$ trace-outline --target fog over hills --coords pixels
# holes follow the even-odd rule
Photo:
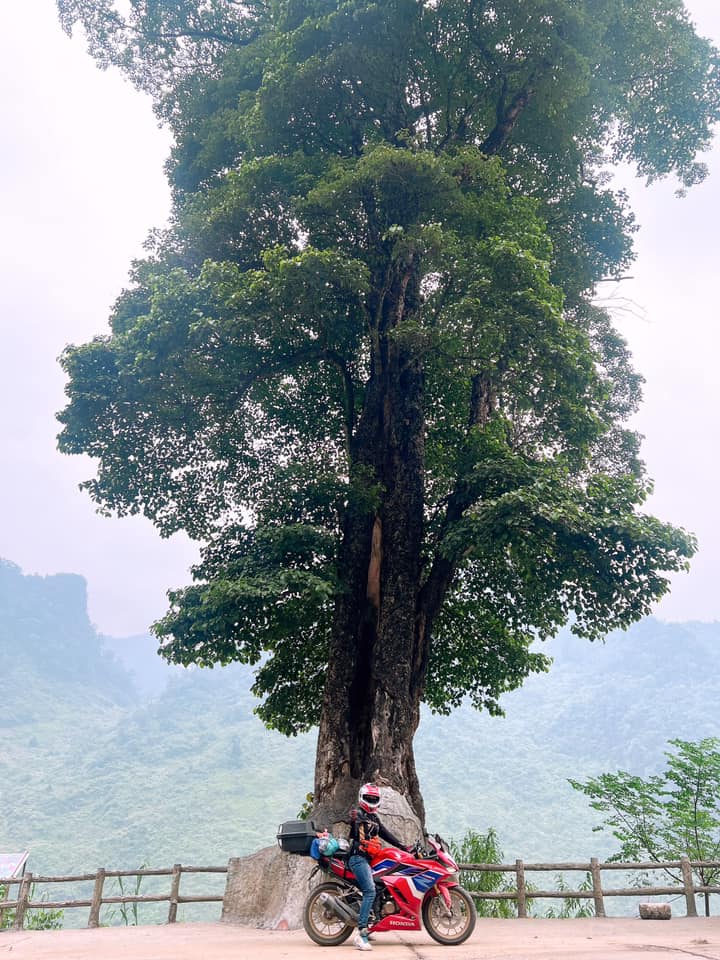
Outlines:
[[[287,738],[265,729],[253,713],[252,670],[239,665],[211,670],[171,668],[156,655],[156,641],[148,636],[110,638],[99,635],[87,618],[85,580],[75,575],[26,576],[10,562],[0,560],[0,851],[30,848],[33,873],[182,863],[219,864],[273,842],[278,823],[296,814],[313,782],[314,736]],[[427,807],[428,826],[458,840],[469,829],[496,828],[507,859],[580,860],[613,852],[612,838],[591,832],[595,819],[584,798],[569,787],[567,777],[582,779],[606,770],[625,769],[643,775],[662,768],[667,741],[720,735],[716,706],[720,698],[719,623],[668,624],[649,618],[624,634],[612,634],[604,644],[592,644],[564,633],[545,646],[555,661],[549,674],[531,677],[522,689],[504,697],[505,717],[493,718],[465,706],[447,718],[425,714],[416,741],[417,765]]]

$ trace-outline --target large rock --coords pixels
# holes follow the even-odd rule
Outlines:
[[[221,918],[222,921],[270,929],[295,929],[302,926],[302,910],[309,888],[308,881],[316,862],[309,857],[283,853],[277,846],[265,848],[247,857],[230,859]]]

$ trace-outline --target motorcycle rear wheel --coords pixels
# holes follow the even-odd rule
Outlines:
[[[462,888],[457,886],[449,889],[451,907],[449,913],[443,896],[438,893],[426,898],[422,907],[422,917],[425,928],[432,938],[442,945],[459,945],[470,937],[476,925],[477,914],[473,898]]]
[[[344,891],[342,885],[331,882],[327,882],[319,885],[312,890],[306,900],[303,911],[303,925],[306,933],[314,942],[321,946],[335,946],[341,944],[347,940],[353,931],[353,926],[346,923],[333,912],[321,899],[321,895],[325,893],[335,896],[341,896]]]

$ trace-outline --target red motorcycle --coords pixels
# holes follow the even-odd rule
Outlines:
[[[393,847],[377,845],[367,850],[376,885],[376,896],[369,924],[370,934],[396,930],[419,931],[424,927],[434,940],[445,945],[457,945],[468,939],[474,930],[477,916],[473,899],[458,883],[458,867],[441,837],[427,837],[430,849],[426,850],[417,845],[411,853]],[[308,936],[320,946],[336,946],[346,941],[357,925],[362,895],[347,864],[348,853],[339,851],[329,857],[320,856],[317,868],[326,874],[327,879],[312,889],[304,904],[303,923]]]

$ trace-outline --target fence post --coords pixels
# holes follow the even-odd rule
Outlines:
[[[686,915],[689,917],[697,917],[697,910],[692,872],[692,870],[689,859],[686,855],[682,855],[680,861],[686,900]]]
[[[18,896],[18,904],[16,911],[14,925],[14,929],[23,929],[25,915],[29,899],[32,882],[32,873],[28,872],[23,877]]]
[[[106,874],[105,868],[99,868],[96,875],[88,923],[88,928],[95,928],[99,927],[99,919],[102,902],[102,897],[104,882]]]
[[[599,862],[597,857],[592,857],[590,863],[594,897],[595,917],[605,917],[604,899],[603,895]]]
[[[176,923],[180,881],[182,869],[181,864],[175,864],[173,868],[169,910],[168,917],[168,923]]]
[[[516,859],[516,866],[517,894],[517,902],[518,918],[527,918],[526,887],[524,865],[522,859]]]

